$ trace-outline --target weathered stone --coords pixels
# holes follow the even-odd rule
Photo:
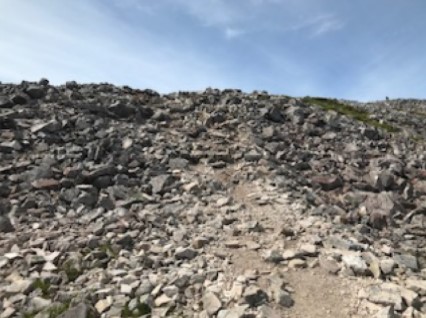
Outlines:
[[[321,267],[329,273],[332,274],[337,274],[340,270],[341,269],[339,263],[335,260],[333,258],[324,256],[320,256],[319,259],[319,263]]]
[[[387,306],[393,306],[397,310],[401,310],[403,307],[403,301],[398,286],[390,283],[384,283],[380,285],[374,285],[367,288],[367,299],[371,302],[382,305]]]
[[[113,301],[112,298],[113,297],[110,297],[106,299],[102,299],[98,301],[95,305],[95,307],[98,313],[101,314],[108,310],[111,306]]]
[[[354,255],[344,255],[342,258],[343,263],[349,268],[354,271],[355,274],[360,275],[364,275],[368,273],[368,267],[366,263],[360,256]]]
[[[36,99],[42,98],[44,97],[46,92],[44,87],[42,86],[34,85],[30,85],[25,91],[31,98]]]
[[[278,108],[273,107],[265,114],[265,118],[267,118],[267,119],[277,123],[281,123],[284,122],[285,118],[285,117]]]
[[[256,307],[261,305],[267,301],[268,299],[267,295],[263,290],[258,287],[254,285],[249,285],[244,291],[243,295],[244,299],[249,306],[252,307]]]
[[[408,279],[406,282],[406,288],[407,288],[423,296],[426,296],[426,281],[424,280],[420,280]]]
[[[172,302],[173,300],[171,298],[164,294],[163,294],[156,298],[154,302],[155,306],[160,307],[168,304]]]
[[[41,311],[41,310],[50,306],[52,302],[51,300],[42,298],[43,297],[36,297],[38,296],[31,298],[31,307],[34,308],[35,311]]]
[[[33,182],[32,181],[32,185],[35,189],[46,190],[54,190],[58,188],[60,184],[59,181],[52,179],[40,179]]]
[[[281,251],[277,250],[268,250],[265,254],[264,258],[265,258],[266,261],[275,263],[279,263],[284,260],[283,254]]]
[[[11,307],[7,307],[7,309],[6,307],[2,313],[0,313],[0,318],[7,318],[12,317],[15,313],[16,312],[15,308]]]
[[[301,259],[293,259],[289,261],[288,266],[290,268],[303,268],[307,267],[307,262]]]
[[[15,231],[15,229],[10,220],[7,216],[0,216],[0,233],[10,233]]]
[[[243,155],[246,161],[252,162],[260,160],[262,157],[262,155],[258,152],[255,150],[251,150]]]
[[[398,266],[410,269],[416,271],[418,270],[418,262],[416,257],[412,255],[406,254],[395,254],[393,258],[393,259],[398,265]]]
[[[66,311],[58,316],[58,318],[85,318],[98,317],[98,316],[94,310],[88,305],[84,303],[80,303],[80,304],[70,308]]]
[[[176,259],[185,259],[190,260],[196,257],[198,253],[194,250],[190,248],[186,248],[180,247],[177,249],[176,250],[175,255]]]
[[[210,292],[206,292],[202,297],[203,307],[207,312],[209,316],[213,316],[214,315],[221,309],[222,305],[222,304],[218,297],[214,294]]]
[[[341,177],[339,176],[320,176],[312,178],[312,184],[320,186],[320,188],[326,191],[329,191],[334,190],[343,186],[343,181]]]
[[[381,309],[376,313],[374,317],[377,318],[392,318],[396,317],[394,311],[393,306],[388,306]]]
[[[0,96],[0,109],[3,108],[9,108],[13,106],[13,104],[10,99],[4,96]]]
[[[363,205],[366,209],[369,216],[369,220],[371,225],[376,228],[380,229],[384,227],[389,225],[391,219],[394,214],[401,209],[394,199],[390,193],[386,192],[382,192],[377,195],[369,195]]]
[[[163,193],[169,185],[170,186],[173,182],[173,178],[169,175],[161,175],[151,179],[151,181],[152,189],[153,193]]]
[[[396,262],[392,259],[384,259],[380,261],[380,268],[382,272],[386,275],[391,274],[393,271],[396,265]]]

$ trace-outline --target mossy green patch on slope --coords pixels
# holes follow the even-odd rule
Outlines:
[[[369,113],[363,110],[340,102],[334,99],[321,98],[315,97],[305,97],[302,102],[312,105],[316,105],[323,109],[327,111],[334,111],[340,114],[354,119],[364,123],[371,126],[393,133],[399,131],[399,129],[387,123],[383,122],[370,118]]]

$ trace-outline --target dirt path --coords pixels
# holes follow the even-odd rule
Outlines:
[[[285,249],[298,247],[309,233],[290,239],[285,239],[281,233],[283,228],[294,229],[299,229],[305,226],[306,219],[301,215],[301,205],[290,203],[286,195],[276,196],[274,200],[267,201],[269,186],[258,182],[248,182],[237,185],[230,195],[234,202],[242,204],[246,207],[237,217],[240,224],[257,222],[263,229],[263,231],[254,231],[247,235],[240,235],[236,233],[224,235],[223,242],[218,243],[216,250],[225,253],[230,256],[231,261],[225,275],[230,282],[240,275],[255,272],[259,274],[258,287],[267,287],[263,278],[273,273],[279,273],[288,284],[294,303],[292,307],[286,308],[276,305],[269,308],[263,317],[316,318],[343,318],[347,317],[356,318],[372,317],[360,313],[358,309],[359,305],[358,293],[364,284],[357,279],[332,275],[327,273],[319,266],[316,258],[308,259],[306,268],[290,269],[285,265],[266,262],[262,254],[267,250],[276,247],[280,247]],[[229,181],[234,171],[227,170],[214,175],[222,182]],[[230,248],[225,245],[230,241],[241,242],[240,248]],[[255,248],[244,246],[247,242],[253,243]],[[255,244],[259,244],[257,249]]]

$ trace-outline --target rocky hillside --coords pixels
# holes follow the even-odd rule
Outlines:
[[[256,92],[249,94],[236,90],[207,89],[203,92],[183,92],[161,95],[151,90],[141,90],[104,84],[81,85],[74,82],[52,87],[46,79],[36,83],[0,84],[0,317],[74,318],[95,317],[216,317],[220,318],[329,317],[426,317],[426,184],[425,137],[426,101],[394,100],[367,104],[308,97],[299,99]]]

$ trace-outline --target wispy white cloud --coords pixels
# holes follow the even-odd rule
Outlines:
[[[206,26],[222,27],[241,22],[244,18],[243,10],[238,10],[238,7],[230,1],[222,0],[206,0],[202,1],[198,0],[168,0],[171,5],[179,6],[185,10],[202,24]]]
[[[316,23],[314,25],[312,28],[312,36],[315,37],[323,35],[330,32],[337,31],[343,28],[345,23],[335,16],[331,15],[325,17],[321,19]]]
[[[2,41],[0,53],[2,64],[0,71],[0,80],[7,81],[36,80],[42,77],[47,77],[54,83],[61,83],[71,79],[76,79],[83,82],[112,82],[118,84],[130,84],[142,87],[150,87],[163,92],[178,90],[187,87],[201,89],[212,85],[224,87],[229,85],[217,66],[206,57],[175,43],[170,43],[143,29],[136,30],[103,11],[96,1],[85,1],[79,0],[68,2],[66,6],[50,0],[41,0],[36,3],[29,0],[5,0],[2,4],[0,16],[0,37]],[[16,20],[14,12],[20,12],[20,20]]]
[[[228,28],[225,28],[225,37],[228,39],[233,39],[242,36],[245,32],[244,30],[230,27],[226,27]]]
[[[297,95],[311,94],[332,96],[336,91],[339,96],[364,99],[389,95],[425,94],[420,87],[425,87],[426,47],[417,31],[426,27],[422,19],[407,19],[416,10],[407,8],[405,14],[384,8],[387,0],[376,0],[384,6],[376,4],[368,14],[357,6],[350,10],[338,0],[322,1],[312,0],[75,0],[66,2],[54,0],[0,0],[0,81],[34,80],[47,76],[54,84],[73,79],[83,82],[110,82],[141,87],[150,87],[163,92],[185,89],[202,89],[207,86],[252,89],[257,88]],[[368,20],[368,27],[356,22],[362,18]],[[400,25],[396,23],[397,18],[406,25],[403,34]],[[381,20],[388,12],[386,23]],[[423,0],[416,0],[420,7]],[[359,0],[367,4],[369,0]]]
[[[299,19],[299,22],[294,23],[294,24],[284,28],[282,31],[290,31],[295,32],[308,31],[309,35],[312,37],[323,35],[329,32],[340,30],[344,27],[345,23],[334,14],[316,14],[309,18]]]

